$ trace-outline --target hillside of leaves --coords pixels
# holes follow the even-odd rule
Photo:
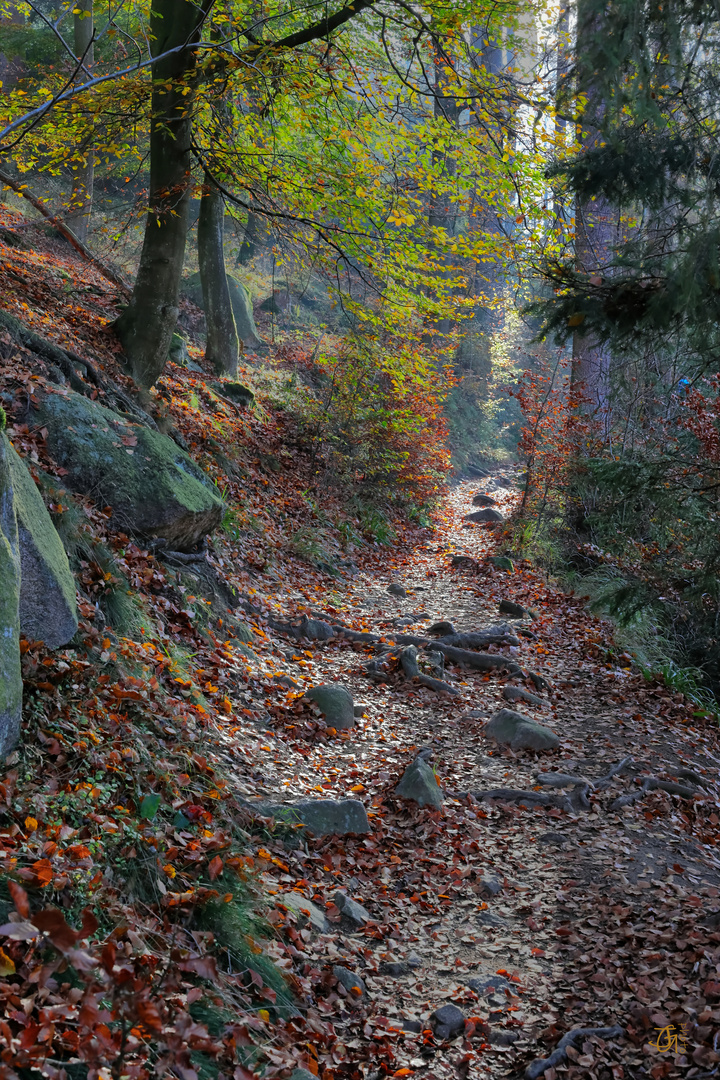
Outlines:
[[[238,1051],[251,1070],[258,1042],[268,1054],[268,1025],[301,989],[292,974],[292,941],[255,944],[270,931],[253,881],[269,860],[240,796],[253,793],[259,763],[251,751],[268,710],[290,706],[300,692],[289,677],[276,677],[273,649],[265,650],[268,618],[297,618],[320,602],[332,612],[333,589],[361,552],[413,536],[399,515],[408,468],[417,479],[423,456],[397,451],[385,505],[374,505],[351,493],[327,463],[333,432],[319,446],[313,387],[328,379],[300,343],[253,357],[238,374],[257,395],[254,408],[244,408],[216,394],[210,377],[172,364],[147,403],[160,427],[173,433],[215,481],[228,506],[223,524],[198,560],[171,566],[108,525],[109,510],[64,488],[63,471],[46,452],[45,433],[27,424],[27,405],[50,376],[48,361],[3,331],[0,335],[0,397],[7,416],[7,434],[32,471],[70,556],[79,591],[80,628],[70,647],[50,653],[39,643],[22,641],[25,699],[22,743],[10,758],[0,784],[0,846],[4,866],[0,918],[3,924],[14,907],[26,921],[14,924],[3,953],[1,974],[18,973],[22,983],[1,979],[4,1076],[61,1076],[66,1057],[97,1066],[115,1060],[112,1075],[145,1076],[163,1060],[184,1075],[246,1075],[232,1064]],[[62,345],[120,385],[131,386],[118,364],[119,347],[109,326],[123,297],[58,238],[4,208],[0,271],[3,308],[40,336]],[[330,1036],[324,1022],[307,1017],[304,1044],[324,1046]],[[441,439],[426,440],[437,478],[445,459]],[[368,430],[362,466],[373,468],[373,436]],[[254,614],[233,617],[239,598],[252,601]],[[298,672],[309,662],[300,649],[289,654]],[[294,1044],[296,1018],[279,1041]],[[362,476],[354,471],[355,491],[363,492]],[[28,1004],[19,1021],[18,993]],[[428,408],[430,426],[441,423]],[[191,346],[195,365],[203,354]]]

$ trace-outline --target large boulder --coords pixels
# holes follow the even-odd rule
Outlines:
[[[252,347],[264,344],[258,335],[254,319],[252,302],[246,287],[236,278],[228,273],[227,277],[231,303],[238,336],[245,346]],[[186,296],[203,311],[204,305],[200,275],[198,271],[182,281],[181,292]]]
[[[138,424],[79,394],[65,389],[41,396],[33,421],[46,429],[48,449],[57,462],[67,470],[66,483],[74,490],[92,495],[98,504],[112,508],[114,526],[148,539],[163,538],[171,549],[190,552],[221,522],[224,505],[212,484],[197,464],[168,437],[153,429]]]
[[[19,736],[22,710],[22,685],[19,644],[20,556],[17,526],[9,461],[9,445],[4,436],[0,442],[0,758],[4,758],[16,743]]]
[[[507,745],[514,749],[529,749],[536,750],[555,749],[560,743],[559,737],[550,729],[511,709],[503,708],[496,712],[485,727],[485,735],[489,736],[502,745]]]
[[[323,684],[312,688],[306,692],[305,697],[316,704],[320,710],[328,727],[332,727],[338,730],[346,730],[354,727],[355,723],[353,698],[349,691],[344,687],[337,685]]]
[[[4,445],[14,497],[21,565],[19,612],[21,633],[28,639],[42,641],[50,648],[57,648],[67,643],[74,635],[78,626],[75,583],[64,548],[34,481],[25,464],[3,434],[1,437]]]

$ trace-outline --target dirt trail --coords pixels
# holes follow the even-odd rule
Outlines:
[[[264,874],[267,887],[279,897],[293,889],[323,910],[339,888],[364,905],[374,922],[350,934],[336,921],[328,935],[303,931],[296,939],[309,989],[323,970],[327,997],[319,999],[319,1015],[332,1020],[342,1039],[319,1069],[360,1066],[365,1075],[472,1076],[520,1076],[533,1059],[548,1056],[568,1029],[622,1026],[623,1037],[577,1039],[565,1061],[545,1076],[715,1076],[718,1058],[720,935],[700,922],[718,908],[717,812],[718,737],[683,701],[606,658],[607,628],[587,614],[580,602],[547,585],[529,568],[501,571],[484,562],[493,544],[492,531],[464,523],[479,482],[456,486],[448,500],[446,528],[403,562],[387,562],[331,596],[346,625],[391,635],[403,617],[414,634],[441,618],[468,632],[498,621],[498,602],[503,597],[535,609],[531,638],[501,650],[548,680],[547,707],[521,706],[562,737],[559,749],[540,753],[500,749],[483,735],[484,721],[502,705],[507,675],[448,670],[461,695],[457,699],[409,684],[377,685],[362,670],[370,650],[362,645],[304,643],[279,657],[275,674],[290,673],[301,686],[333,681],[348,687],[365,712],[350,735],[317,744],[270,720],[252,753],[265,762],[248,786],[256,796],[361,798],[374,828],[370,836],[318,841],[288,852]],[[589,791],[589,809],[527,808],[515,802],[479,802],[468,793],[503,788],[560,792],[536,785],[537,772],[560,771],[596,781],[630,754],[633,760],[599,792]],[[399,777],[421,748],[428,748],[446,795],[442,811],[422,810],[393,796]],[[470,1020],[464,1036],[448,1042],[426,1034],[432,1012],[454,1002]],[[610,809],[615,799],[638,790],[647,776],[695,788],[691,800],[660,789],[621,809]],[[366,994],[339,986],[331,969],[340,964],[362,979]],[[462,552],[480,561],[480,568],[451,567],[451,556]],[[386,592],[391,581],[403,585],[410,595],[396,598]]]

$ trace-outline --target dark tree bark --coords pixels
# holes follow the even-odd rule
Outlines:
[[[191,137],[196,49],[203,21],[214,0],[204,0],[200,7],[188,0],[153,0],[150,25],[153,56],[176,47],[180,50],[153,66],[152,112],[150,143],[150,181],[149,206],[138,274],[130,303],[115,323],[115,329],[123,345],[133,377],[141,386],[150,387],[163,371],[177,320],[180,282],[184,259],[191,195]]]
[[[95,165],[93,145],[84,146],[85,161],[73,164],[73,188],[70,201],[67,224],[81,242],[85,243],[88,235],[90,216],[92,209]],[[94,67],[94,33],[93,0],[77,0],[75,5],[74,24],[74,47],[76,56],[88,73]]]
[[[198,246],[199,266],[207,330],[206,351],[205,356],[218,374],[236,375],[239,355],[239,341],[231,303],[224,257],[224,228],[225,208],[223,196],[206,171],[198,225]]]

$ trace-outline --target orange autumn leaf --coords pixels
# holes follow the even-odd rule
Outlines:
[[[220,856],[215,856],[208,865],[208,875],[211,881],[214,881],[221,874],[223,867],[223,862]]]

